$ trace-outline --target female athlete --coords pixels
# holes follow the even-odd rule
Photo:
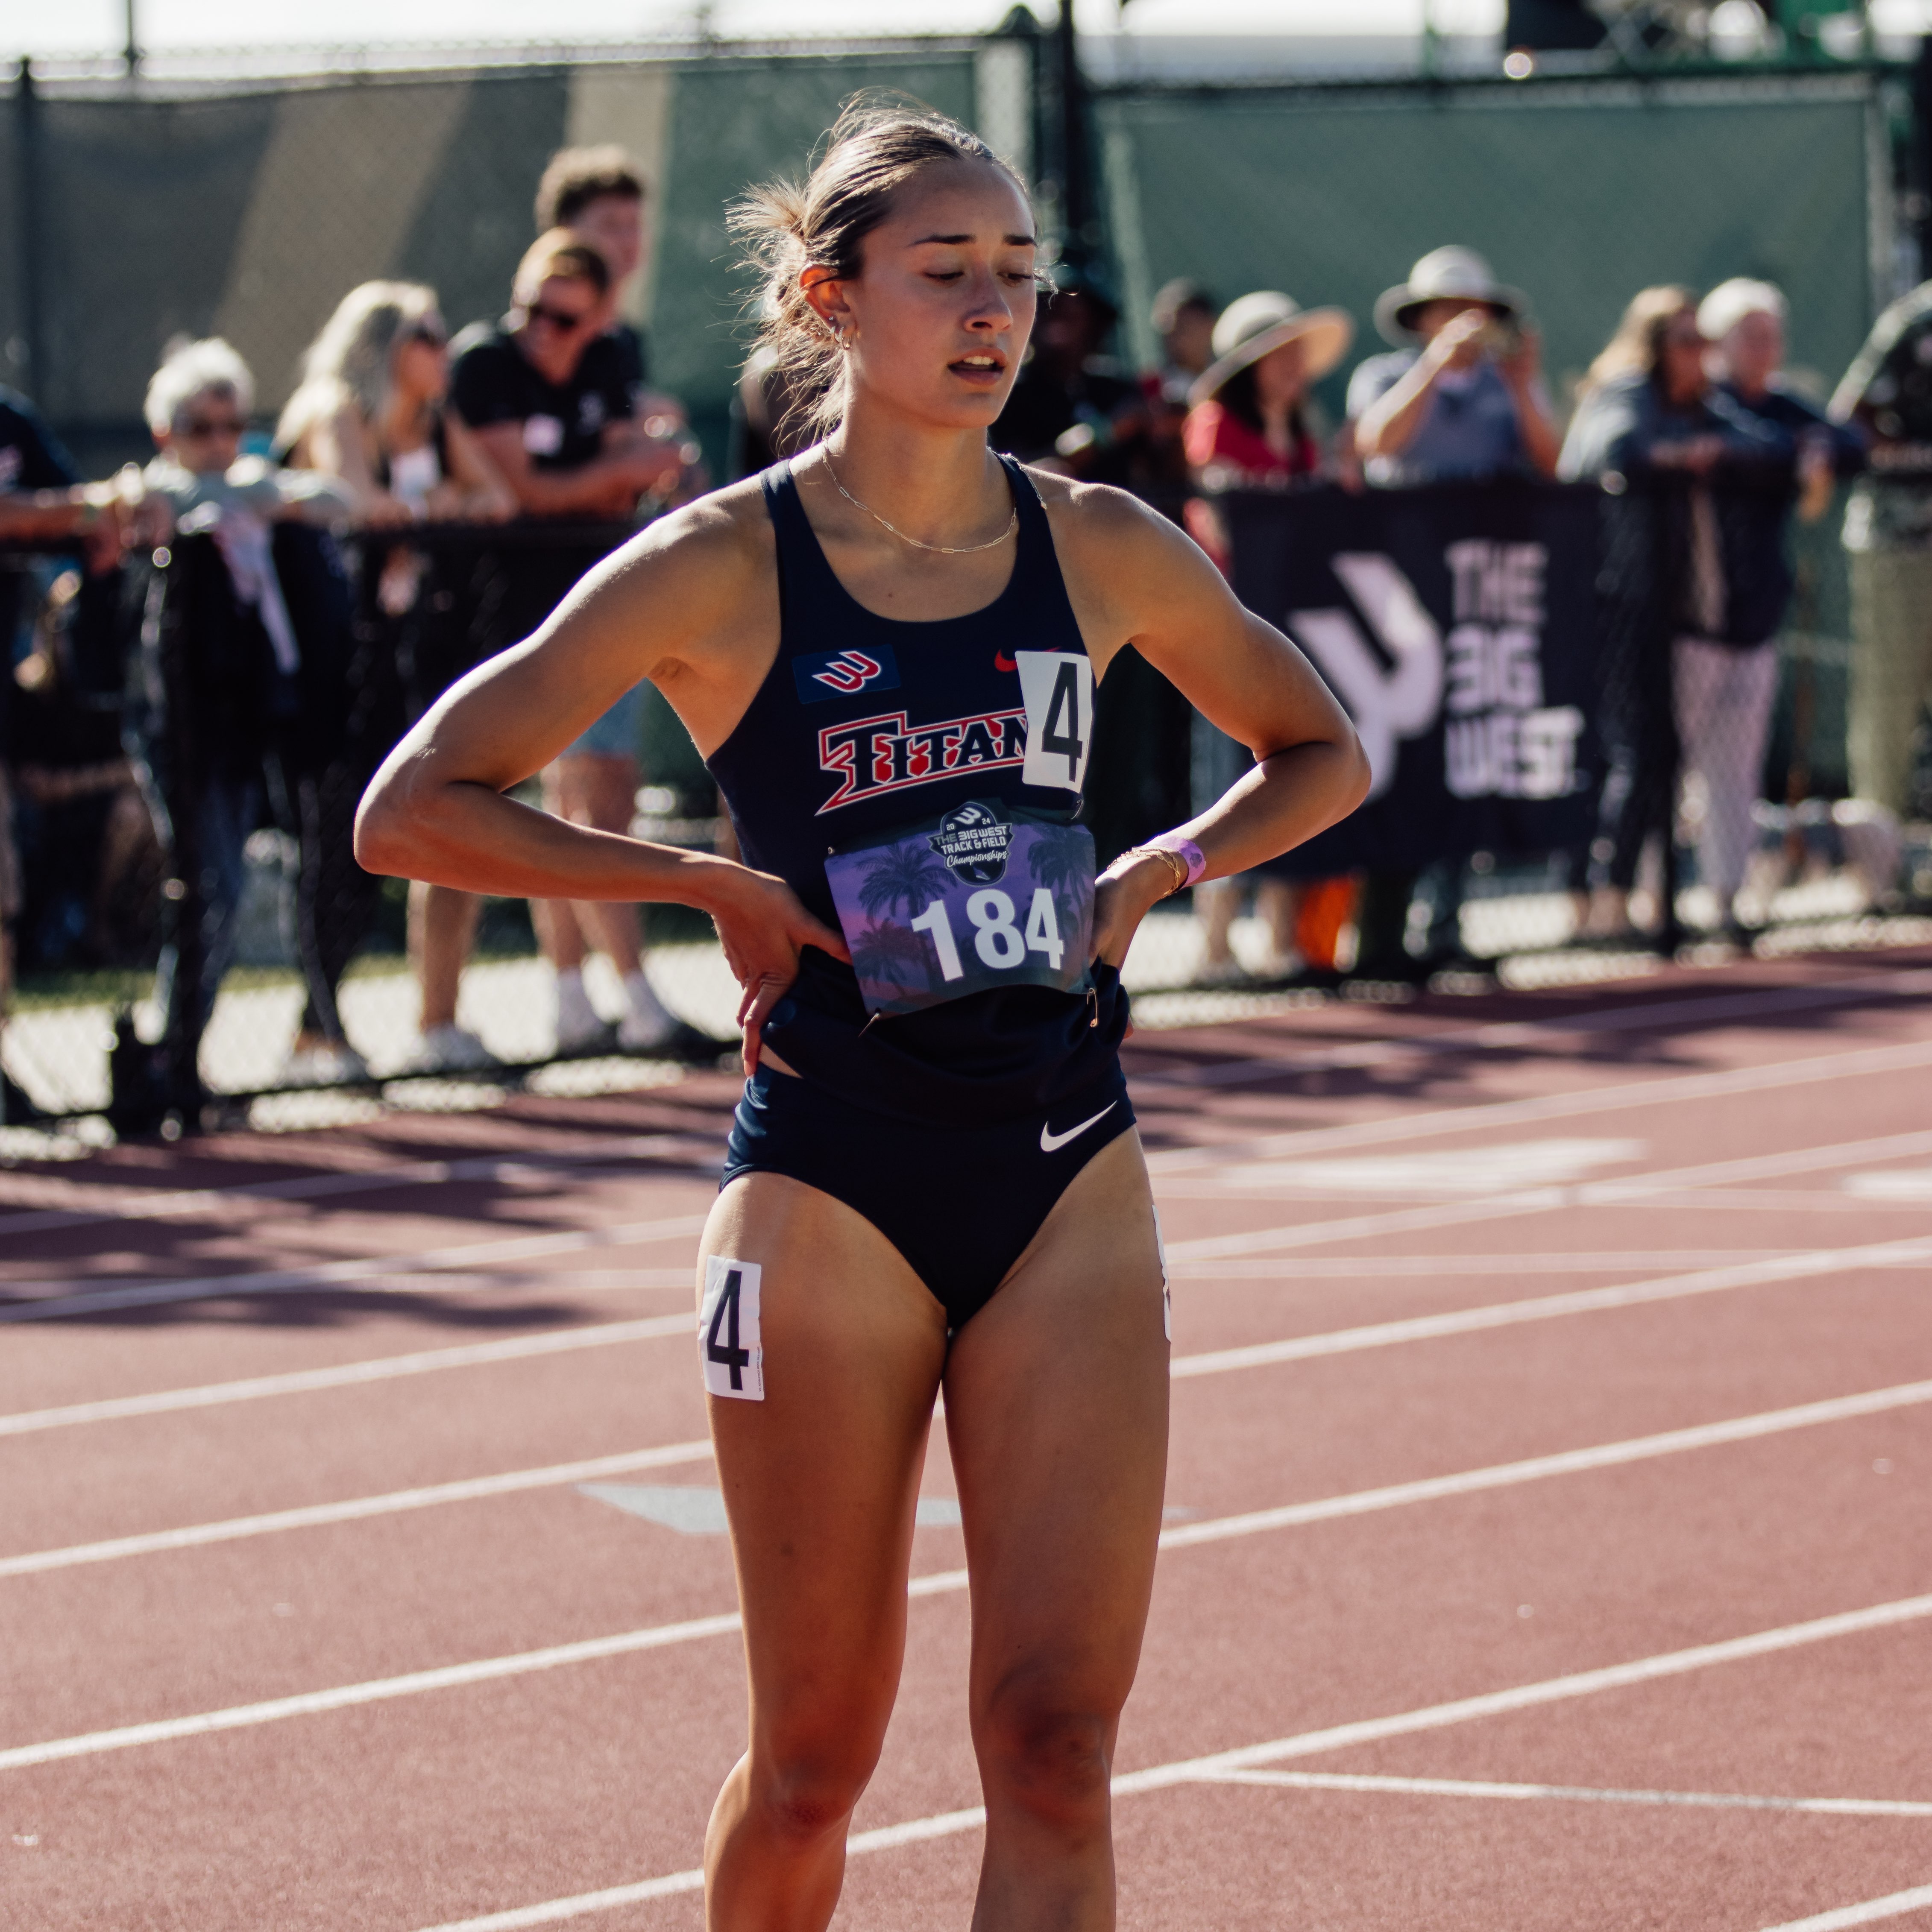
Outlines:
[[[750,1680],[750,1747],[724,1784],[707,1834],[707,1924],[715,1932],[815,1932],[830,1921],[841,1886],[848,1820],[876,1763],[901,1669],[915,1497],[940,1390],[972,1582],[970,1720],[987,1807],[978,1932],[1093,1932],[1114,1924],[1108,1781],[1119,1717],[1137,1666],[1161,1521],[1168,1394],[1163,1276],[1149,1182],[1116,1052],[1128,1017],[1117,969],[1149,908],[1185,883],[1242,873],[1336,821],[1364,795],[1367,767],[1347,718],[1291,644],[1234,602],[1214,567],[1176,527],[1123,494],[1030,471],[990,450],[987,437],[1025,355],[1036,304],[1035,215],[1017,176],[972,134],[934,115],[877,106],[848,112],[806,185],[762,190],[736,212],[766,272],[767,334],[801,388],[822,394],[825,439],[796,458],[665,517],[593,572],[538,632],[458,684],[395,751],[363,803],[357,855],[369,868],[496,895],[688,903],[712,915],[742,992],[746,1085],[702,1248],[699,1349],[742,1600]],[[1092,746],[1094,687],[1131,643],[1257,761],[1208,812],[1095,876],[1091,837],[1074,821]],[[654,680],[688,728],[729,803],[744,862],[656,846],[553,818],[506,797],[643,676]]]

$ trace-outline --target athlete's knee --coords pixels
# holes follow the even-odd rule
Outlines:
[[[834,1735],[768,1740],[753,1750],[751,1775],[752,1797],[774,1835],[805,1843],[842,1831],[870,1779],[878,1754]]]
[[[1115,1713],[1080,1708],[1080,1700],[1055,1697],[1050,1685],[1015,1686],[996,1695],[976,1725],[981,1763],[990,1791],[1056,1828],[1082,1830],[1104,1817],[1107,1804]]]

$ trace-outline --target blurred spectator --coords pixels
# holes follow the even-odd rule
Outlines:
[[[1092,272],[1070,264],[1055,271],[1059,286],[1041,299],[1028,354],[1005,406],[989,433],[993,447],[1084,479],[1122,484],[1137,481],[1152,464],[1148,403],[1140,386],[1100,350],[1118,320],[1118,305]]]
[[[675,489],[687,467],[683,441],[641,433],[631,418],[634,388],[613,338],[599,332],[613,284],[602,255],[566,231],[551,230],[531,247],[517,272],[512,309],[500,326],[479,326],[459,338],[451,394],[455,408],[497,460],[526,516],[631,518],[646,492]],[[644,970],[640,926],[635,908],[597,906],[578,914],[539,902],[533,913],[557,974],[557,1040],[561,1052],[585,1052],[620,1032],[626,1044],[658,1045],[672,1036],[677,1024],[657,1001]],[[629,824],[635,786],[641,699],[635,692],[597,721],[545,778],[551,808],[621,830]],[[543,622],[603,547],[564,542],[553,548],[521,549],[511,556],[503,641],[526,636]],[[584,923],[608,951],[624,984],[627,1011],[620,1030],[608,1027],[592,1007],[582,980]],[[425,1047],[468,1051],[452,1032],[431,1037],[425,1012]]]
[[[470,665],[424,647],[422,600],[436,569],[423,550],[401,543],[365,547],[360,561],[373,572],[352,645],[327,667],[308,664],[302,713],[278,766],[284,813],[299,844],[295,945],[308,986],[308,1001],[284,1076],[293,1082],[334,1084],[367,1078],[368,1068],[347,1039],[337,1004],[340,978],[370,926],[380,888],[355,865],[350,847],[353,814],[362,789],[404,724],[397,666],[406,656],[418,675],[411,698],[422,707]],[[434,290],[419,284],[375,280],[347,295],[304,357],[302,382],[282,412],[275,447],[286,464],[335,476],[350,492],[358,522],[373,531],[432,520],[502,521],[515,514],[517,502],[474,434],[444,407],[449,380],[447,332]],[[471,896],[415,884],[410,892],[410,954],[423,974],[424,1030],[454,1026],[457,982],[481,904]],[[438,1071],[455,1058],[446,1042],[429,1057]]]
[[[0,386],[0,542],[75,538],[83,547],[92,568],[107,568],[119,559],[122,521],[116,512],[118,492],[80,486],[70,460],[26,397]],[[13,705],[14,650],[21,624],[23,592],[29,580],[23,571],[0,567],[0,1030],[11,1009],[14,947],[14,924],[22,910],[22,884],[8,767],[15,730]],[[32,1104],[0,1069],[0,1124],[33,1118]]]
[[[1561,442],[1540,378],[1540,339],[1526,320],[1526,299],[1519,291],[1498,283],[1486,260],[1471,250],[1445,246],[1417,261],[1407,283],[1384,292],[1376,304],[1376,326],[1387,339],[1405,346],[1362,363],[1351,380],[1348,409],[1369,482],[1384,488],[1554,472]]]
[[[1214,298],[1202,286],[1182,278],[1165,283],[1155,296],[1149,319],[1161,345],[1162,362],[1156,376],[1163,394],[1171,402],[1185,405],[1189,389],[1215,358],[1212,337],[1219,308]]]
[[[163,948],[154,997],[166,1016],[166,1038],[197,1038],[208,1018],[232,950],[234,917],[244,880],[243,846],[260,818],[263,762],[272,728],[293,716],[301,652],[272,547],[272,526],[286,518],[326,524],[341,519],[351,506],[350,491],[335,480],[305,472],[277,470],[262,458],[239,453],[254,398],[253,376],[239,355],[226,341],[212,338],[173,348],[151,380],[144,408],[159,453],[145,472],[148,488],[170,505],[179,534],[211,536],[225,567],[236,622],[250,659],[242,688],[225,688],[226,675],[202,665],[200,696],[209,712],[194,720],[197,752],[192,770],[179,767],[179,718],[157,730],[151,714],[130,714],[131,746],[162,844],[173,856],[191,849],[200,867],[188,890],[200,912],[199,985],[177,985],[177,946],[172,939]],[[183,812],[194,815],[177,837],[173,820]]]
[[[1914,794],[1915,757],[1932,687],[1932,281],[1925,282],[1884,310],[1830,402],[1831,420],[1862,432],[1871,440],[1870,473],[1854,488],[1842,535],[1850,574],[1854,640],[1848,700],[1848,746],[1852,791],[1906,817],[1926,816],[1929,802]]]
[[[645,347],[638,330],[621,316],[623,291],[640,268],[646,251],[646,185],[641,167],[620,147],[566,148],[551,158],[539,185],[535,211],[539,230],[561,228],[598,251],[611,272],[605,338],[618,350],[633,394],[632,424],[641,447],[662,448],[679,460],[654,493],[667,503],[694,494],[704,483],[696,443],[689,438],[681,405],[648,388]],[[587,1052],[609,1043],[637,1052],[664,1047],[680,1030],[653,994],[645,969],[640,912],[634,904],[545,901],[533,906],[540,940],[557,975],[557,1045],[561,1052]],[[626,832],[635,812],[645,694],[641,684],[629,691],[544,772],[545,807],[569,820],[613,832]],[[625,1012],[614,1030],[592,1006],[583,979],[583,962],[590,948],[603,949],[623,980]]]
[[[1322,472],[1325,453],[1308,390],[1343,358],[1354,335],[1352,320],[1339,308],[1304,311],[1287,295],[1260,290],[1240,297],[1214,322],[1210,343],[1216,358],[1191,385],[1183,438],[1191,480],[1200,489],[1285,488],[1315,482]],[[1244,890],[1242,880],[1235,878],[1196,887],[1193,898],[1203,936],[1203,961],[1195,982],[1210,986],[1238,982],[1248,976],[1231,952],[1230,930]],[[1197,712],[1193,715],[1190,766],[1193,808],[1197,814],[1222,795],[1252,761],[1248,751]],[[1303,895],[1300,884],[1264,866],[1254,876],[1255,907],[1269,926],[1272,954],[1265,976],[1279,976],[1291,970],[1300,952],[1296,927]],[[1188,501],[1184,518],[1190,532],[1226,571],[1231,562],[1227,535],[1212,502],[1196,496]]]
[[[1348,395],[1351,451],[1370,485],[1390,488],[1553,473],[1561,442],[1540,376],[1540,339],[1527,319],[1527,299],[1520,291],[1499,283],[1485,258],[1470,249],[1448,245],[1420,258],[1405,283],[1385,291],[1375,304],[1376,326],[1387,340],[1410,345],[1363,362],[1353,374]],[[1458,953],[1461,863],[1446,861],[1423,873],[1372,873],[1364,879],[1360,912],[1360,970],[1372,976],[1415,977]],[[1427,908],[1419,956],[1411,950],[1411,905],[1420,886]]]
[[[1591,370],[1561,459],[1564,477],[1601,478],[1648,527],[1648,554],[1624,549],[1617,567],[1636,580],[1609,589],[1638,608],[1625,614],[1638,641],[1612,664],[1601,712],[1611,766],[1604,783],[1586,932],[1614,938],[1629,931],[1628,896],[1645,838],[1670,836],[1672,767],[1678,762],[1697,793],[1699,868],[1727,932],[1738,933],[1735,899],[1748,858],[1778,668],[1773,641],[1791,584],[1781,548],[1798,448],[1789,430],[1749,412],[1711,380],[1697,309],[1687,290],[1665,286],[1640,292]]]

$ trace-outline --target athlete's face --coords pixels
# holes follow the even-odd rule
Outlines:
[[[1023,197],[1005,171],[988,164],[961,161],[929,166],[901,190],[885,220],[864,238],[861,275],[843,284],[821,284],[814,293],[826,318],[846,333],[854,390],[926,422],[956,428],[981,428],[996,418],[1011,388],[1032,331],[1036,304],[1034,221]]]

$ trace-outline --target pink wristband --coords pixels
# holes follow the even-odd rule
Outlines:
[[[1143,842],[1145,848],[1171,853],[1183,860],[1187,868],[1186,886],[1191,887],[1198,882],[1206,871],[1208,864],[1199,845],[1179,833],[1170,832]]]

